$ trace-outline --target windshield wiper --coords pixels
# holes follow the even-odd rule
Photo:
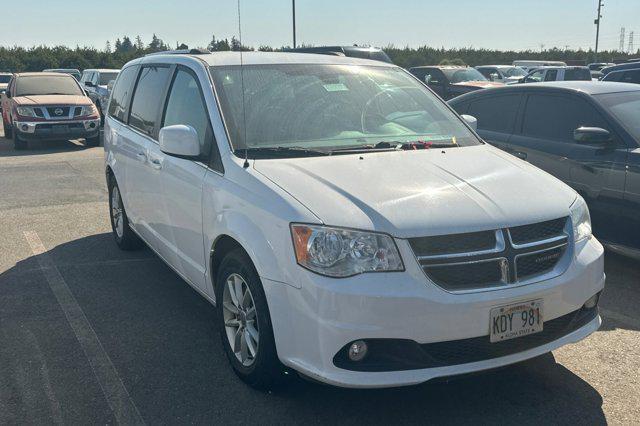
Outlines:
[[[379,152],[405,150],[417,150],[433,148],[443,148],[458,147],[458,145],[454,143],[442,143],[418,140],[405,142],[397,141],[382,141],[375,144],[362,145],[358,146],[352,146],[334,149],[329,153],[336,154],[360,153],[371,152]]]
[[[326,151],[312,149],[300,147],[291,147],[279,146],[277,147],[256,147],[245,149],[247,150],[241,148],[234,151],[235,154],[240,157],[244,157],[246,151],[246,156],[253,159],[260,158],[306,157],[317,156],[326,156],[331,154]]]

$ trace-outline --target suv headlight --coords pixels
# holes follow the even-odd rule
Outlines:
[[[570,213],[573,229],[574,241],[578,242],[590,236],[592,232],[591,220],[588,208],[583,198],[579,195],[570,208]]]
[[[389,235],[378,233],[315,225],[292,224],[291,229],[296,257],[298,264],[318,274],[339,278],[351,276],[367,272],[379,272],[402,271],[404,267],[398,250],[393,239]]]
[[[21,116],[26,117],[36,117],[34,110],[30,107],[22,107],[20,106],[16,108],[16,112]]]
[[[90,104],[92,105],[83,106],[81,107],[80,116],[98,115],[98,111],[94,104]]]

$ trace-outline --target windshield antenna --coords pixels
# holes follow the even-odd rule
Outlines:
[[[241,18],[241,7],[240,0],[237,0],[238,18],[239,41],[240,57],[241,84],[242,99],[243,117],[243,136],[245,148],[245,156],[243,166],[246,170],[250,165],[248,161],[248,147],[247,140],[246,121],[245,96],[244,82],[243,69],[243,45],[242,41]]]

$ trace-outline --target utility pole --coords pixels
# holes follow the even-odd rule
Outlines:
[[[635,53],[634,50],[634,31],[632,31],[629,33],[628,52],[628,53],[632,55]]]
[[[295,4],[295,0],[292,0],[292,8],[293,28],[293,48],[295,48],[297,47],[296,42],[296,19]]]
[[[596,61],[597,59],[598,47],[599,37],[600,21],[602,17],[601,13],[601,9],[603,5],[603,1],[602,0],[598,0],[598,6],[597,17],[594,21],[594,23],[597,27],[596,34],[595,53]]]
[[[625,27],[621,27],[620,33],[619,50],[620,52],[624,52],[625,36]]]

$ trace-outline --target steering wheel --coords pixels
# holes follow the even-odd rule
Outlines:
[[[365,105],[362,111],[361,116],[361,128],[363,133],[367,133],[366,124],[365,125],[366,118],[369,114],[369,109],[374,101],[378,99],[380,96],[385,95],[390,97],[389,93],[393,89],[386,89],[377,93],[368,100]],[[381,112],[378,112],[371,115],[376,116],[383,119],[381,121],[387,121],[387,119]]]

